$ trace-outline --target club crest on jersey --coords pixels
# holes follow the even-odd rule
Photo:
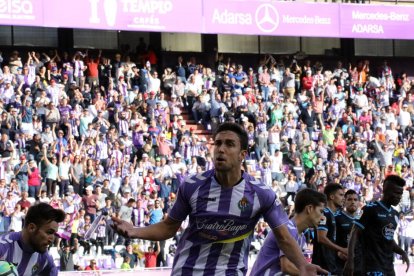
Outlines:
[[[37,264],[33,265],[33,266],[31,270],[32,275],[37,275],[39,268],[39,266],[40,265]]]
[[[393,224],[392,223],[388,223],[390,224],[384,226],[382,230],[382,233],[385,239],[389,240],[393,240],[394,236],[395,229]]]
[[[246,197],[244,197],[238,202],[238,206],[241,211],[243,211],[249,208],[250,207],[250,203],[248,201]]]

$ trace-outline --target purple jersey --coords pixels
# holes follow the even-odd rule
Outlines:
[[[258,255],[255,263],[250,274],[251,276],[274,275],[281,272],[280,258],[285,255],[283,251],[279,248],[276,239],[272,231],[270,231],[266,238],[264,243]],[[295,222],[291,219],[287,225],[289,232],[294,239],[298,242],[300,248],[303,248],[305,244],[305,238],[302,233],[299,236]]]
[[[179,242],[174,261],[172,275],[245,275],[248,267],[247,262],[251,240],[256,223],[262,215],[272,229],[276,228],[288,222],[288,218],[282,207],[280,201],[272,190],[246,173],[243,173],[241,181],[232,188],[224,188],[216,181],[214,169],[200,174],[191,176],[179,187],[177,199],[169,214],[170,218],[179,221],[185,220],[189,215],[189,224]]]
[[[16,265],[18,272],[19,276],[39,275],[52,276],[58,275],[58,270],[55,265],[52,257],[47,252],[43,253],[34,252],[33,249],[28,246],[23,244],[21,232],[14,232],[0,236],[0,260],[4,260]]]

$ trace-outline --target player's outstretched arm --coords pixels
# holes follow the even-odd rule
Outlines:
[[[289,259],[284,256],[283,255],[280,259],[280,261],[281,269],[283,273],[288,275],[295,276],[299,275],[300,272],[299,271],[296,267]]]
[[[119,234],[126,237],[131,238],[146,239],[144,240],[158,241],[165,240],[173,237],[181,225],[181,221],[177,221],[172,219],[168,217],[160,222],[149,226],[143,227],[134,227],[132,224],[122,220],[113,216],[112,218],[113,222],[112,228]]]
[[[345,276],[352,276],[354,271],[354,255],[356,244],[358,241],[362,231],[358,226],[354,225],[351,231],[350,238],[348,245],[348,258],[345,264],[343,274]]]
[[[318,274],[328,274],[328,271],[325,270],[316,265],[311,264],[307,262],[303,255],[301,250],[295,239],[292,237],[287,228],[286,225],[282,225],[272,230],[275,236],[280,249],[284,252],[286,257],[298,268],[301,276],[315,276]]]
[[[410,265],[410,261],[408,257],[407,252],[405,252],[401,247],[400,248],[394,240],[393,243],[393,252],[397,254],[401,255],[404,264],[405,262],[407,266],[406,272],[408,272]]]

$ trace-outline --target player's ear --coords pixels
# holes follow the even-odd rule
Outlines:
[[[246,150],[242,150],[240,154],[240,161],[246,160],[245,159],[247,155],[247,151]]]
[[[307,205],[306,208],[306,214],[309,215],[312,211],[313,206],[311,205]]]
[[[30,223],[28,226],[28,228],[29,232],[34,233],[36,231],[37,227],[34,223]]]

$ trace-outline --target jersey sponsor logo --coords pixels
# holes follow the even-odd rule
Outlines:
[[[222,221],[211,221],[207,219],[197,219],[196,222],[196,226],[198,230],[205,230],[216,231],[220,232],[225,235],[230,235],[234,236],[238,234],[238,233],[247,229],[249,225],[245,224],[240,224],[235,221],[236,220],[230,219],[226,219]]]
[[[244,197],[238,202],[238,206],[241,211],[244,211],[250,207],[250,204],[246,197]]]
[[[394,236],[395,229],[393,224],[392,223],[388,223],[390,224],[385,225],[382,230],[382,233],[385,239],[389,240],[393,240]]]
[[[380,217],[385,218],[388,216],[384,214],[379,214],[378,212],[377,216]]]

